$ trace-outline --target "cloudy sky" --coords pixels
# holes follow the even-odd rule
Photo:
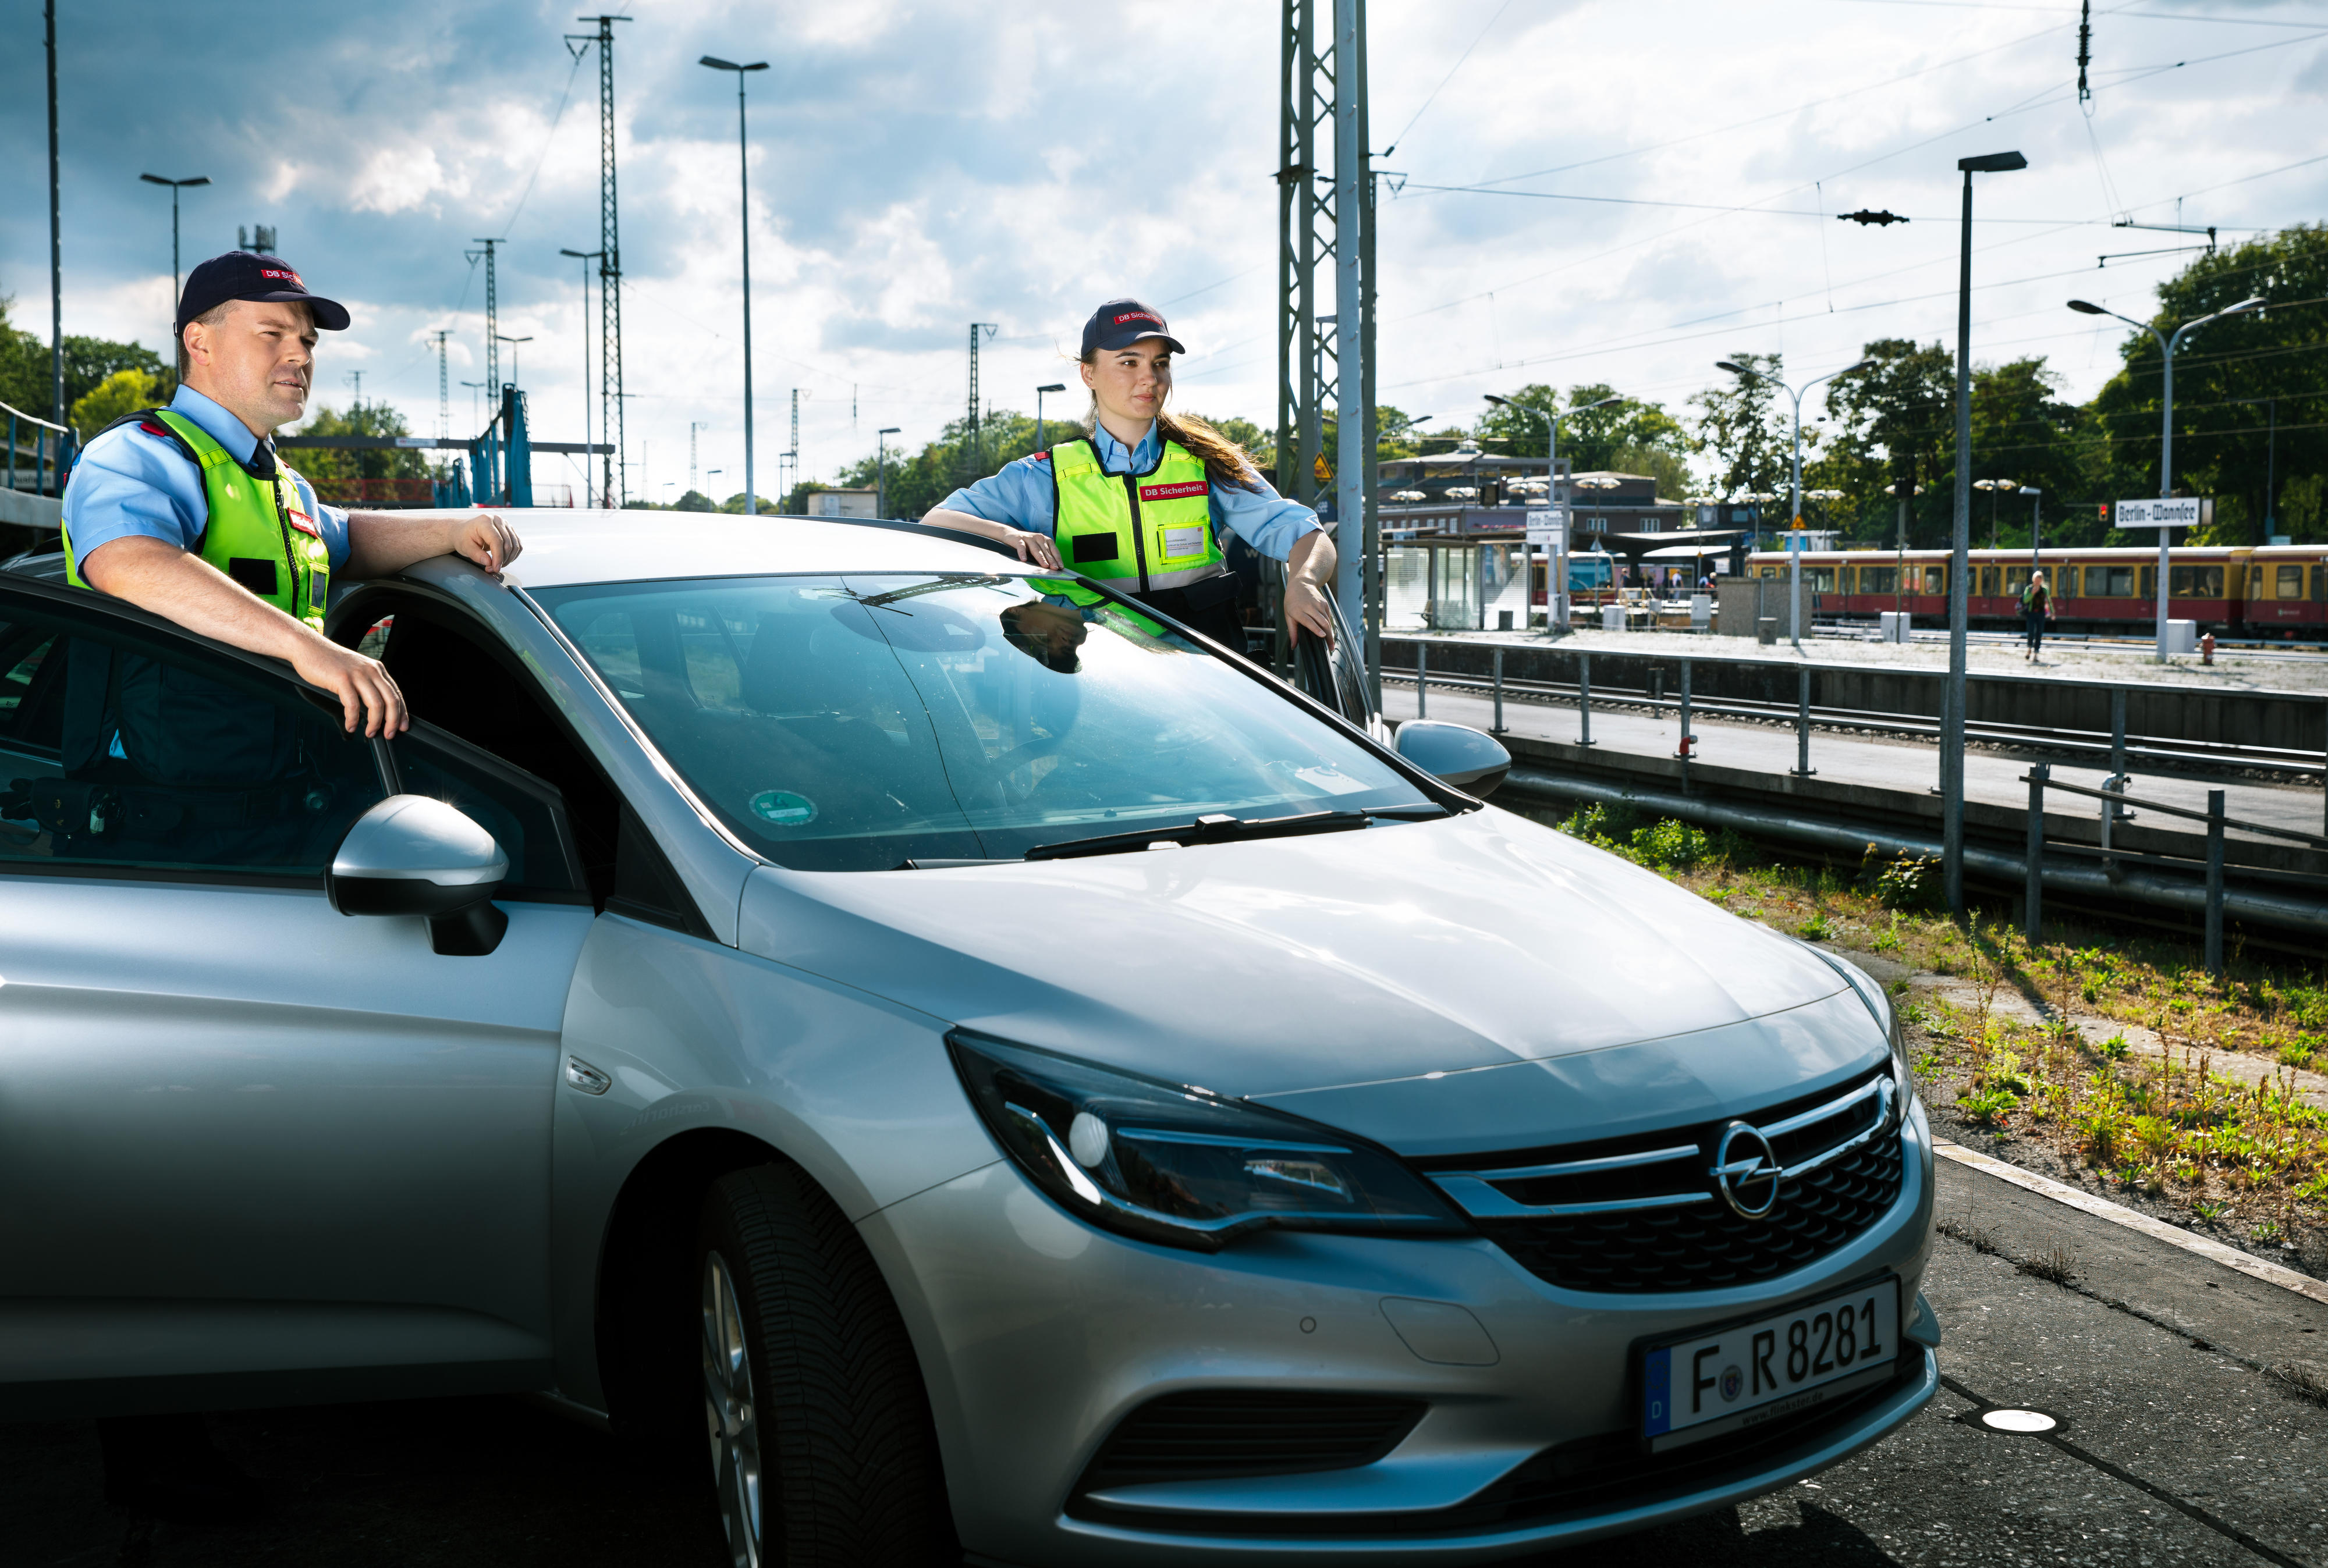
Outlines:
[[[1730,350],[1781,350],[1798,377],[1840,369],[1872,337],[1953,338],[1957,157],[2017,147],[2031,169],[1983,178],[1976,233],[1975,348],[1983,359],[2042,353],[2081,397],[2109,374],[2121,331],[2061,308],[2076,294],[2140,317],[2182,255],[2121,256],[2204,241],[2137,224],[2218,226],[2227,238],[2328,215],[2328,1],[2097,0],[2089,103],[2076,96],[2077,5],[1933,0],[1375,0],[1370,15],[1375,165],[1403,179],[1380,207],[1380,396],[1411,413],[1469,422],[1485,394],[1535,380],[1594,381],[1677,406]],[[916,444],[963,407],[969,322],[995,324],[981,366],[987,401],[1031,412],[1036,384],[1065,378],[1082,319],[1102,297],[1131,292],[1163,308],[1187,347],[1178,400],[1201,413],[1272,418],[1278,6],[1268,0],[1200,0],[1052,7],[855,0],[838,5],[636,0],[615,49],[633,492],[669,499],[686,485],[691,426],[718,494],[741,488],[742,376],[735,78],[698,66],[700,54],[770,63],[752,79],[749,157],[759,490],[769,494],[798,389],[803,473],[828,477],[894,425]],[[474,236],[502,236],[497,296],[541,440],[581,437],[584,340],[579,266],[558,250],[597,248],[598,61],[568,54],[573,6],[420,0],[366,7],[60,0],[65,330],[165,343],[170,304],[168,195],[137,175],[211,178],[183,199],[186,257],[229,248],[239,224],[269,223],[312,286],[351,306],[353,330],[324,340],[318,399],[390,399],[427,434],[437,420],[434,330],[449,327],[454,434],[474,429],[468,380],[483,379],[484,276],[464,257]],[[1,284],[20,324],[45,332],[48,285],[40,5],[0,0]],[[1834,215],[1865,207],[1908,214],[1907,225],[1865,229]],[[539,481],[577,481],[566,459],[541,459]]]

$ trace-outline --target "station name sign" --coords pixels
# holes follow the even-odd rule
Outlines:
[[[1547,548],[1558,553],[1565,552],[1568,513],[1565,508],[1530,508],[1525,513],[1525,541],[1528,546]]]
[[[2175,498],[2163,499],[2123,499],[2115,504],[2114,527],[2122,529],[2150,529],[2182,527],[2195,527],[2211,521],[2212,498]]]

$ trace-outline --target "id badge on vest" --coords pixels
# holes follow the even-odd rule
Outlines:
[[[1204,554],[1206,541],[1206,526],[1199,524],[1187,527],[1169,527],[1162,530],[1164,545],[1162,555],[1168,560]]]

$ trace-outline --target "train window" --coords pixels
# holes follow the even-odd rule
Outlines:
[[[2257,601],[2262,597],[2262,568],[2258,566],[2249,566],[2245,597],[2249,601]]]
[[[2136,592],[2137,596],[2146,601],[2154,601],[2157,591],[2156,574],[2158,569],[2154,565],[2145,565],[2138,572],[2139,583]]]
[[[2305,597],[2305,567],[2301,565],[2288,564],[2276,566],[2274,598],[2285,600],[2299,600]]]
[[[1897,593],[1898,571],[1895,566],[1870,566],[1861,568],[1859,574],[1860,592],[1864,594],[1893,594]]]
[[[2311,568],[2311,599],[2314,602],[2328,601],[2328,567],[2315,565]]]
[[[1807,568],[1805,574],[1808,590],[1816,593],[1830,593],[1835,591],[1836,568],[1829,566]]]
[[[1929,565],[1923,568],[1923,583],[1920,593],[1928,595],[1942,595],[1947,592],[1946,582],[1947,567],[1939,565]]]
[[[2009,597],[2017,599],[2025,592],[2029,581],[2031,569],[2026,567],[2010,567],[2005,569],[2004,579],[2005,594]]]
[[[2084,597],[2126,598],[2135,596],[2135,568],[2129,565],[2087,566],[2084,570]]]
[[[2220,566],[2174,566],[2170,569],[2170,597],[2222,598],[2224,569]]]

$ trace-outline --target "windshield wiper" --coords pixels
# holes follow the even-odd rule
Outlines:
[[[1450,815],[1446,807],[1430,802],[1406,807],[1320,811],[1271,818],[1242,819],[1227,814],[1207,814],[1189,822],[1035,846],[1025,853],[1026,861],[1079,857],[1143,849],[1160,844],[1215,844],[1278,836],[1294,836],[1367,827],[1375,820],[1413,820]]]

